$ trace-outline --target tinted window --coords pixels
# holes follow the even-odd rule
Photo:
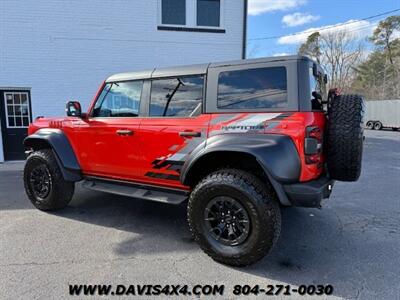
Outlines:
[[[150,108],[150,116],[194,116],[201,113],[201,106],[203,95],[203,76],[193,76],[191,77],[183,77],[158,80],[152,80]]]
[[[162,24],[186,25],[186,0],[162,0]]]
[[[263,68],[244,70],[221,72],[219,76],[218,87],[218,97],[217,104],[218,108],[227,109],[242,109],[265,108],[280,108],[287,107],[287,88],[286,69],[283,67],[271,67],[269,68]]]
[[[97,101],[95,105],[93,113],[93,117],[137,117],[139,113],[139,105],[142,91],[143,81],[134,81],[130,82],[107,83],[104,88]]]
[[[212,26],[219,27],[220,25],[220,0],[197,0],[197,25],[200,26]]]

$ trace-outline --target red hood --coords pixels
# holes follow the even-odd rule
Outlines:
[[[30,125],[28,129],[28,135],[32,134],[38,130],[42,128],[61,128],[63,127],[63,123],[70,120],[69,118],[65,117],[58,117],[50,118],[40,117],[36,119]]]

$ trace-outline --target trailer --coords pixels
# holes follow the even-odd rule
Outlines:
[[[373,130],[380,130],[383,128],[392,128],[392,130],[398,130],[400,127],[400,100],[375,100],[371,101],[366,101],[366,105],[367,111],[365,120],[367,128]]]

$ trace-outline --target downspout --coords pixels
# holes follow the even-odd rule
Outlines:
[[[246,55],[247,47],[246,48],[247,40],[247,22],[248,4],[248,0],[242,0],[244,1],[243,16],[243,29],[242,54],[242,59],[246,59]]]

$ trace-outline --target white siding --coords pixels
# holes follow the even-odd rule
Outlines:
[[[118,72],[139,70],[155,67],[237,59],[241,59],[242,49],[243,19],[243,1],[233,0],[224,0],[224,28],[227,33],[216,33],[161,31],[157,30],[158,20],[158,0],[120,0],[104,1],[96,0],[44,1],[0,0],[0,87],[31,87],[31,94],[34,117],[40,115],[51,116],[64,115],[65,101],[78,98],[86,109],[101,82],[109,75]]]

